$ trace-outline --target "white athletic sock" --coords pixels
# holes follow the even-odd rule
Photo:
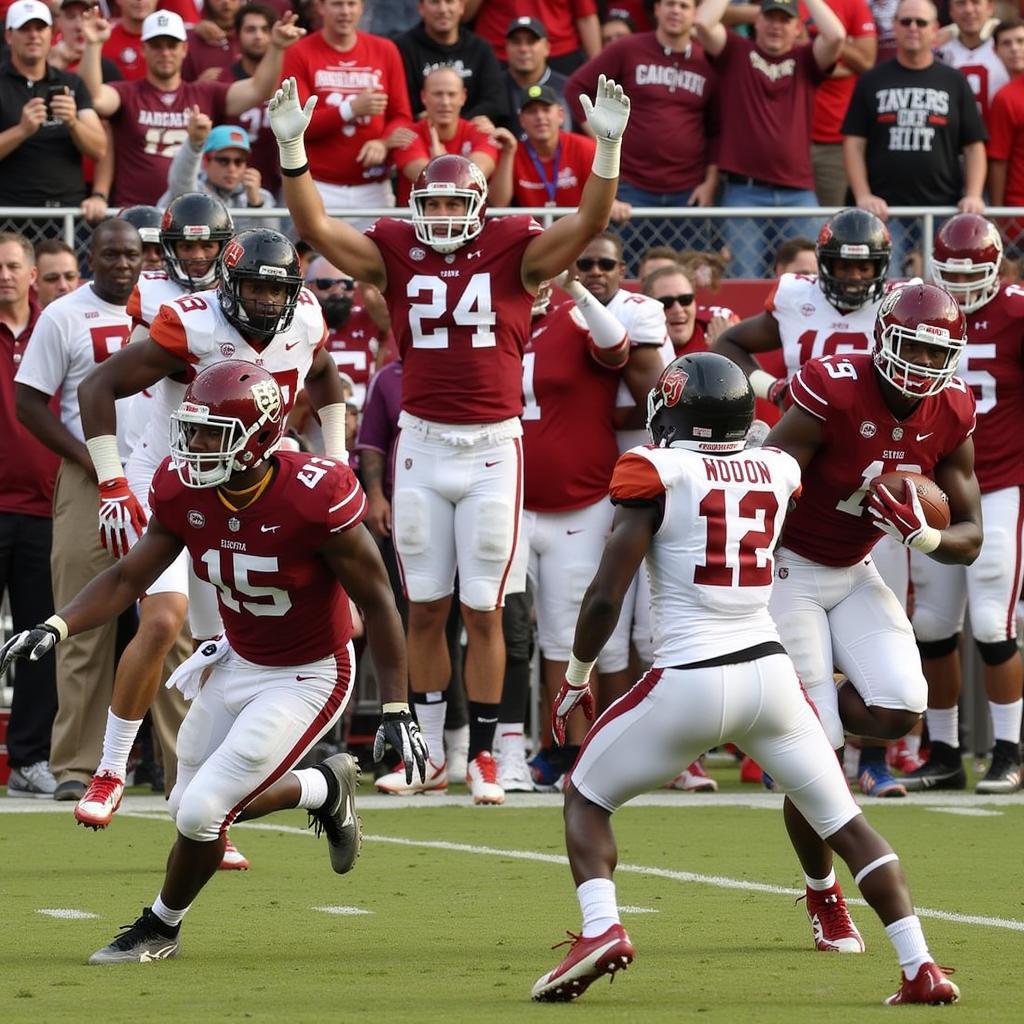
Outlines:
[[[442,695],[442,699],[425,703],[416,703],[414,709],[421,732],[428,748],[430,759],[435,765],[439,766],[445,763],[444,726],[447,702]]]
[[[520,722],[516,723],[507,723],[499,722],[496,728],[494,744],[495,753],[500,752],[504,755],[511,754],[525,754],[524,724]]]
[[[445,750],[450,754],[461,750],[463,754],[468,753],[469,739],[469,726],[468,723],[457,728],[444,730],[444,738]]]
[[[940,741],[954,748],[959,748],[958,721],[958,707],[947,709],[937,709],[928,707],[926,714],[930,737],[933,742]]]
[[[921,743],[921,736],[919,732],[918,734],[909,734],[902,739],[909,754],[916,757],[919,755]]]
[[[932,960],[919,919],[915,914],[885,926],[886,933],[894,947],[901,967],[908,980],[913,980],[923,964]]]
[[[809,876],[805,872],[805,882],[807,887],[814,891],[827,891],[836,885],[836,875],[833,867],[825,878],[821,879],[815,879]]]
[[[328,798],[328,785],[327,780],[323,773],[315,768],[299,770],[294,770],[293,773],[299,782],[301,790],[297,807],[312,810],[316,810],[323,807]]]
[[[1022,709],[1024,709],[1024,701],[1018,699],[1012,703],[1000,704],[989,701],[989,705],[992,722],[994,739],[1010,742],[1016,744],[1020,741],[1022,718]]]
[[[109,772],[124,780],[127,772],[127,763],[139,729],[143,720],[131,721],[120,718],[109,708],[103,742],[102,758],[96,772]]]
[[[153,914],[170,927],[175,927],[179,926],[189,907],[179,910],[169,908],[164,904],[160,895],[158,894],[151,907]]]
[[[616,898],[615,883],[612,879],[594,878],[580,884],[576,890],[583,918],[582,935],[588,938],[598,936],[620,921]]]

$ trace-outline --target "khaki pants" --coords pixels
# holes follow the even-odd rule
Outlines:
[[[842,207],[846,205],[846,196],[848,185],[843,165],[841,143],[829,144],[811,143],[811,155],[815,186],[815,193],[820,205],[827,206]]]
[[[76,779],[88,784],[101,758],[103,737],[113,688],[117,633],[115,620],[96,629],[69,638],[57,647],[57,677],[58,709],[51,740],[51,769],[59,782]],[[54,536],[51,557],[55,608],[65,606],[86,584],[115,562],[100,544],[98,525],[98,496],[95,482],[76,464],[65,460],[60,467],[54,494]],[[164,768],[166,794],[173,786],[176,775],[175,737],[188,706],[178,690],[168,691],[161,686],[152,707],[154,729]],[[165,659],[162,682],[193,652],[187,625]]]

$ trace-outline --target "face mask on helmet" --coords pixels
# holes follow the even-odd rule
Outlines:
[[[415,233],[418,240],[442,254],[451,253],[480,234],[484,225],[483,211],[486,203],[487,187],[486,179],[479,167],[467,160],[464,167],[469,181],[464,188],[455,182],[425,180],[427,171],[421,172],[421,178],[411,192],[410,203]],[[465,211],[458,215],[427,213],[427,202],[431,199],[442,199],[451,197],[462,198],[465,203]]]
[[[244,232],[228,243],[220,263],[219,301],[226,318],[242,334],[250,338],[269,339],[291,327],[302,286],[297,259],[291,246],[283,236],[258,230]],[[279,284],[284,292],[281,301],[271,301],[251,295],[252,289],[243,287],[246,281]],[[243,297],[248,290],[250,297]]]
[[[284,423],[284,407],[280,390],[273,378],[254,381],[248,388],[252,400],[253,422],[248,425],[238,416],[217,415],[209,406],[193,401],[187,393],[181,406],[171,414],[170,435],[171,458],[180,479],[185,486],[196,489],[220,486],[228,481],[234,472],[242,472],[259,465],[268,458],[281,439]],[[193,447],[199,429],[203,427],[203,441],[194,452]],[[220,436],[217,446],[209,444],[206,438],[211,432]]]
[[[840,311],[852,312],[882,297],[891,257],[891,241],[887,227],[876,217],[867,211],[853,208],[840,211],[823,226],[816,244],[819,286],[829,302]],[[872,272],[865,277],[849,278],[836,272],[839,260],[870,266]]]
[[[828,301],[839,310],[849,312],[858,310],[881,297],[883,293],[889,264],[889,258],[866,259],[868,246],[842,246],[847,250],[857,253],[836,257],[824,255],[819,257],[819,284]],[[837,258],[871,264],[873,274],[864,278],[848,278],[836,275],[834,262]]]

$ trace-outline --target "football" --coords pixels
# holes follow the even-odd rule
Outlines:
[[[880,484],[884,486],[899,500],[903,500],[904,492],[903,480],[908,480],[915,488],[928,525],[937,529],[944,529],[950,525],[950,514],[948,497],[933,480],[921,474],[902,471],[893,471],[875,478],[870,482],[873,489]]]

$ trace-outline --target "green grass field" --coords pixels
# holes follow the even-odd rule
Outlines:
[[[107,833],[74,828],[69,806],[0,798],[0,1017],[4,1023],[67,1021],[254,1021],[489,1021],[578,1019],[592,1021],[812,1022],[827,1016],[847,1022],[940,1014],[974,1022],[1018,1019],[1024,1004],[1024,887],[1020,882],[1024,795],[985,802],[966,795],[866,802],[868,815],[900,851],[937,962],[955,966],[963,999],[957,1008],[885,1008],[880,1003],[898,984],[898,968],[881,926],[865,906],[852,908],[869,950],[863,957],[815,954],[803,905],[793,902],[803,883],[786,841],[776,798],[735,782],[735,769],[713,766],[724,790],[716,798],[662,792],[616,815],[620,851],[619,900],[638,954],[636,963],[613,983],[599,982],[575,1005],[531,1004],[529,987],[564,951],[548,949],[580,920],[564,859],[558,797],[513,798],[505,808],[474,808],[457,800],[372,798],[363,784],[364,851],[355,871],[342,878],[331,873],[325,845],[306,831],[303,811],[233,828],[232,838],[254,863],[251,872],[218,874],[184,921],[180,958],[147,966],[85,967],[85,958],[136,916],[158,891],[173,830],[152,798],[129,799]],[[856,892],[844,869],[839,873],[849,896]]]

